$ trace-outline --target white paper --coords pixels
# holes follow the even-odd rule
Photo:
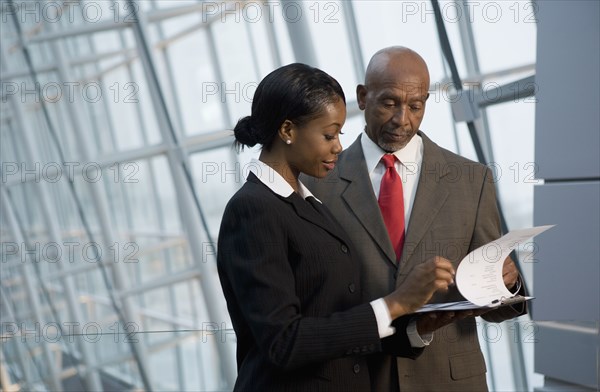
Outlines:
[[[504,261],[514,249],[531,238],[549,229],[555,225],[548,225],[512,231],[502,237],[475,250],[467,255],[460,263],[457,269],[455,279],[458,290],[465,299],[479,306],[491,306],[493,302],[497,303],[504,298],[509,298],[514,295],[505,287],[502,276],[502,270]]]

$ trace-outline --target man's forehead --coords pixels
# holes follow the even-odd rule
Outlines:
[[[371,70],[366,78],[366,83],[369,84],[385,83],[410,84],[420,85],[424,83],[428,85],[429,81],[429,75],[427,70],[419,67],[398,65],[388,64],[388,66],[375,70]]]
[[[402,93],[403,94],[413,95],[425,98],[428,92],[428,85],[422,81],[401,81],[393,79],[383,80],[378,83],[374,83],[366,87],[370,90],[377,93],[377,95],[393,95]]]

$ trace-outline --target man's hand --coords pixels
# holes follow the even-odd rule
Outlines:
[[[504,261],[502,275],[503,273],[503,281],[507,289],[512,289],[516,283],[519,276],[519,274],[515,264],[509,255]]]
[[[442,257],[436,256],[414,267],[410,272],[402,284],[393,292],[384,298],[390,312],[392,319],[411,313],[418,309],[428,302],[436,291],[447,291],[449,286],[454,282],[455,271],[450,261]]]
[[[443,311],[426,313],[420,316],[417,320],[416,327],[417,325],[417,332],[421,335],[430,333],[453,322],[461,320],[468,317],[476,317],[486,312],[487,310],[467,310],[454,312],[452,311]]]

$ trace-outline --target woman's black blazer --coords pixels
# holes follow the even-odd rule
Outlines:
[[[369,303],[361,304],[359,266],[347,235],[324,206],[315,207],[296,193],[288,197],[282,197],[276,194],[251,173],[242,188],[235,194],[226,207],[219,233],[217,262],[219,275],[237,339],[238,377],[235,390],[327,391],[350,390],[369,391],[369,378],[366,354],[382,351],[375,315]],[[406,347],[407,341],[403,332],[400,345]],[[415,356],[411,350],[406,356]]]

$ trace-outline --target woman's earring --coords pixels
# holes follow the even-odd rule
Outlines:
[[[292,143],[290,139],[288,139],[284,142],[286,142],[286,144],[290,145]]]

